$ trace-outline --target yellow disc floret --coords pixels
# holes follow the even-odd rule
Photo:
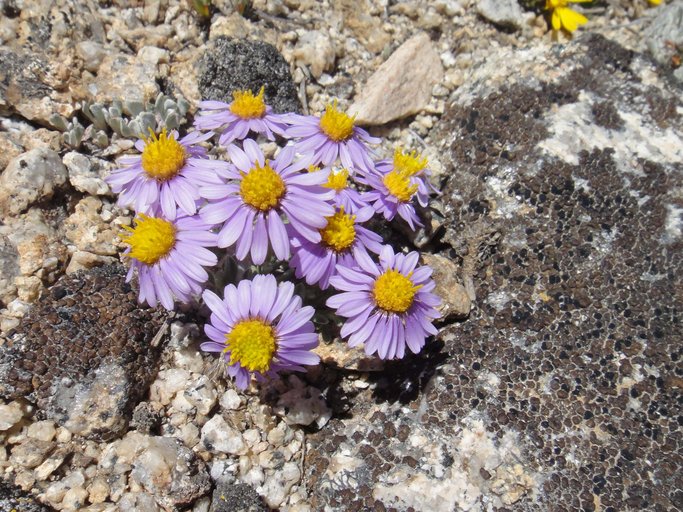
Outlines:
[[[243,119],[248,119],[261,118],[265,115],[266,107],[264,100],[264,87],[262,86],[258,95],[254,95],[250,90],[242,90],[233,92],[233,97],[234,99],[230,107],[230,111],[237,116]]]
[[[323,244],[329,247],[338,253],[343,252],[351,247],[354,242],[356,237],[355,222],[355,215],[345,214],[343,206],[332,216],[326,218],[328,222],[326,227],[320,231]]]
[[[172,135],[168,136],[164,128],[158,136],[150,130],[150,137],[145,140],[146,144],[142,154],[142,167],[148,176],[161,181],[165,181],[175,177],[185,164],[187,154],[183,145],[178,142]]]
[[[334,190],[338,193],[348,187],[348,182],[349,172],[347,169],[343,169],[337,173],[331,172],[327,182],[324,186]]]
[[[401,147],[397,147],[395,150],[393,159],[394,169],[402,172],[411,176],[417,175],[427,166],[428,160],[414,150],[409,153],[403,151]]]
[[[413,284],[409,278],[412,274],[406,276],[395,270],[391,269],[378,277],[374,284],[373,295],[376,303],[378,307],[386,312],[401,314],[406,312],[413,305],[414,297],[420,287]]]
[[[238,322],[226,336],[226,347],[223,351],[230,351],[230,365],[237,363],[246,370],[264,373],[268,371],[277,348],[275,332],[272,326],[260,319],[251,319]]]
[[[340,142],[348,140],[353,134],[355,116],[351,117],[344,113],[338,110],[336,99],[332,104],[328,104],[324,113],[320,118],[320,128],[329,138],[336,142]]]
[[[277,206],[285,193],[286,189],[284,181],[278,173],[270,166],[267,160],[262,168],[257,161],[254,166],[247,174],[243,173],[240,188],[240,194],[244,202],[249,205],[260,211],[267,211]]]
[[[395,169],[390,172],[382,179],[390,194],[394,196],[401,202],[408,202],[417,190],[418,186],[417,184],[411,184],[411,175],[403,171],[397,170]]]
[[[122,240],[131,247],[129,256],[138,260],[148,265],[152,265],[170,253],[174,246],[176,241],[176,228],[172,223],[163,219],[151,217],[141,213],[137,217],[135,227],[123,226],[128,232],[121,235]]]

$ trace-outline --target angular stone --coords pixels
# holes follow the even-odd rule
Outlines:
[[[344,24],[360,42],[371,52],[378,53],[388,46],[391,41],[391,35],[382,28],[382,21],[380,17],[375,15],[369,14],[372,6],[368,0],[334,0],[335,8],[341,10],[344,16]]]
[[[330,71],[334,68],[335,59],[336,55],[329,36],[319,31],[309,31],[300,37],[292,53],[293,61],[297,64],[305,65],[309,66],[311,73],[315,78],[320,78],[323,72]]]
[[[121,100],[145,102],[154,100],[160,91],[155,78],[158,72],[158,66],[150,63],[144,63],[132,56],[120,53],[116,54],[107,54],[103,59],[96,78],[85,86],[90,101],[102,103],[110,103],[114,100]]]
[[[477,13],[495,25],[505,28],[511,28],[517,30],[521,29],[526,17],[519,4],[516,0],[479,0],[476,5]]]
[[[469,315],[471,307],[471,300],[465,288],[458,278],[460,268],[452,260],[440,255],[427,253],[423,253],[422,258],[425,264],[431,267],[433,270],[432,278],[436,285],[434,293],[440,297],[442,301],[441,305],[438,309],[442,315],[441,320],[447,320],[453,318],[465,318]]]
[[[43,148],[37,148],[22,154],[11,160],[4,172],[0,176],[0,210],[11,215],[17,215],[36,202],[45,199],[49,199],[59,187],[65,183],[67,178],[67,171],[58,154],[51,150]]]
[[[67,218],[64,224],[65,235],[79,250],[99,255],[112,256],[117,254],[117,248],[114,244],[118,239],[118,233],[110,223],[104,221],[100,213],[103,208],[103,201],[97,197],[87,196],[82,199],[76,204],[74,213]]]
[[[356,122],[362,125],[380,125],[418,113],[426,107],[431,98],[432,87],[443,79],[443,68],[439,55],[427,34],[419,33],[403,43],[377,70],[360,89],[360,93],[348,111],[357,115]]]
[[[15,425],[20,422],[23,416],[23,412],[20,405],[16,402],[12,402],[9,404],[0,404],[0,431],[5,431],[11,429]]]
[[[111,190],[103,178],[108,171],[105,171],[105,162],[94,158],[89,158],[82,154],[77,152],[70,152],[64,155],[63,161],[68,170],[69,181],[75,189],[92,195],[106,195],[111,194]]]
[[[225,420],[220,414],[216,414],[202,427],[201,434],[201,439],[203,444],[209,451],[229,454],[234,455],[244,455],[248,451],[241,434],[236,430],[229,426]]]
[[[54,449],[56,443],[28,438],[23,442],[13,447],[11,451],[10,461],[14,464],[26,468],[33,468],[41,464],[49,453]]]
[[[189,505],[210,491],[211,483],[209,475],[203,462],[195,456],[193,452],[176,439],[167,437],[149,436],[135,432],[129,432],[122,440],[116,441],[112,447],[111,460],[104,456],[100,469],[103,473],[113,470],[109,463],[132,465],[130,480],[150,495],[167,510],[172,510]]]
[[[42,53],[33,52],[28,49],[23,48],[17,51],[3,46],[0,50],[0,68],[3,74],[3,78],[0,82],[0,115],[7,116],[13,114],[18,114],[27,119],[41,124],[50,127],[49,118],[57,112],[68,119],[74,111],[73,102],[69,93],[59,92],[53,86],[60,81],[53,74],[53,67],[49,65],[49,57]]]

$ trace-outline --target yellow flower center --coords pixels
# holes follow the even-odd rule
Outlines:
[[[247,370],[264,373],[268,371],[277,348],[275,332],[272,326],[260,319],[242,320],[234,326],[230,333],[226,334],[226,347],[223,351],[230,351],[230,365],[237,363]]]
[[[184,147],[172,135],[168,136],[165,128],[158,136],[150,129],[150,137],[145,139],[146,145],[142,153],[142,166],[147,175],[162,182],[170,179],[177,175],[184,165],[187,155]]]
[[[123,233],[121,237],[125,243],[129,245],[131,249],[129,256],[138,260],[148,265],[152,265],[170,253],[174,246],[176,241],[176,228],[172,223],[163,219],[151,217],[141,213],[137,217],[135,229],[125,225],[124,227],[129,233]]]
[[[407,277],[395,270],[390,269],[378,277],[374,284],[373,295],[376,303],[379,308],[387,312],[400,314],[405,312],[410,308],[413,303],[415,294],[419,290],[420,286],[415,286],[409,278],[412,273]]]
[[[343,169],[337,173],[331,172],[327,182],[324,186],[328,188],[333,189],[338,193],[348,187],[348,180],[349,172],[347,169]]]
[[[258,95],[254,95],[250,90],[237,91],[233,92],[233,97],[234,99],[230,107],[230,111],[237,116],[244,119],[262,118],[265,114],[266,110],[266,106],[263,99],[264,95],[264,86],[262,86]]]
[[[278,173],[272,169],[267,160],[265,164],[262,168],[257,161],[254,167],[246,174],[242,173],[243,176],[240,187],[240,193],[244,202],[258,210],[263,211],[267,211],[278,205],[280,200],[286,191],[285,183]]]
[[[332,216],[327,218],[327,226],[320,231],[322,242],[336,252],[341,253],[348,249],[354,242],[356,237],[355,222],[356,215],[345,214],[343,206]]]
[[[403,172],[409,176],[413,176],[419,173],[427,166],[428,160],[414,150],[409,153],[404,151],[399,146],[395,150],[393,159],[394,169]]]
[[[320,119],[320,126],[323,132],[331,139],[337,142],[345,141],[353,135],[354,123],[355,116],[351,117],[344,113],[338,110],[336,99],[332,104],[328,104],[324,113]]]
[[[408,202],[416,191],[419,185],[411,183],[410,179],[411,175],[404,171],[394,169],[383,178],[383,182],[390,194],[396,197],[400,202]]]

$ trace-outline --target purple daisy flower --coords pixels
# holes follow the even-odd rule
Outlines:
[[[336,101],[332,104],[328,104],[325,112],[320,117],[310,116],[289,116],[288,120],[291,127],[286,130],[286,137],[300,138],[295,147],[298,153],[304,155],[303,160],[306,166],[315,165],[331,166],[339,159],[344,167],[350,170],[357,170],[365,174],[370,174],[374,172],[374,164],[371,158],[372,153],[366,144],[377,144],[381,142],[380,138],[371,137],[367,131],[354,125],[354,118],[338,110]]]
[[[140,213],[135,220],[135,227],[123,226],[128,231],[121,236],[129,248],[123,253],[130,258],[131,264],[126,279],[129,283],[137,269],[140,290],[138,299],[140,303],[145,302],[154,308],[159,301],[168,311],[173,309],[175,299],[188,303],[194,295],[199,295],[203,289],[203,285],[208,279],[208,274],[203,267],[216,265],[217,256],[206,247],[216,247],[217,235],[210,232],[212,226],[205,223],[197,216],[186,216],[179,212],[173,221]]]
[[[222,353],[227,366],[227,373],[236,380],[237,388],[247,389],[252,373],[261,379],[266,376],[271,376],[280,371],[306,371],[303,365],[317,365],[320,360],[319,356],[311,352],[319,343],[311,320],[315,310],[310,306],[302,307],[301,297],[293,295],[294,285],[288,281],[278,285],[273,275],[256,275],[253,280],[241,280],[237,287],[231,284],[225,287],[223,300],[207,289],[202,295],[211,312],[210,323],[205,326],[205,333],[212,340],[201,345],[203,351]]]
[[[272,108],[264,103],[264,87],[261,87],[259,94],[255,96],[250,90],[233,91],[233,102],[227,103],[216,101],[203,101],[199,103],[200,109],[199,115],[195,120],[194,126],[201,130],[218,130],[222,132],[218,142],[226,146],[237,140],[243,140],[251,132],[263,134],[270,140],[275,140],[275,134],[283,135],[288,126],[282,115],[273,113]]]
[[[250,252],[252,263],[259,264],[264,262],[270,245],[278,259],[287,260],[290,256],[290,246],[289,237],[281,216],[285,215],[292,229],[302,237],[313,242],[318,242],[321,238],[319,230],[326,226],[326,218],[334,213],[334,208],[326,202],[333,197],[334,192],[321,186],[327,179],[327,172],[305,173],[298,164],[292,165],[294,150],[292,146],[285,147],[272,162],[267,161],[257,144],[252,139],[245,139],[243,150],[234,145],[228,146],[228,153],[235,167],[229,176],[238,182],[202,187],[201,194],[211,201],[201,209],[200,215],[207,224],[221,224],[218,240],[219,247],[229,247],[236,243],[236,257],[243,261]]]
[[[383,160],[376,163],[376,169],[381,176],[385,176],[392,172],[398,173],[404,176],[409,176],[411,185],[417,185],[415,196],[421,206],[425,207],[428,205],[429,193],[439,193],[429,182],[430,170],[427,166],[429,161],[416,151],[409,152],[405,151],[400,147],[396,147],[392,160]]]
[[[115,193],[119,194],[118,205],[122,207],[132,206],[137,212],[151,214],[158,206],[166,218],[171,220],[175,219],[178,209],[188,215],[194,215],[198,209],[196,203],[200,198],[198,186],[222,182],[218,176],[224,175],[228,168],[227,162],[206,159],[206,149],[197,145],[211,137],[212,133],[193,132],[178,140],[178,133],[174,130],[168,135],[165,128],[158,136],[152,132],[150,138],[136,141],[135,147],[140,151],[142,155],[121,157],[118,161],[126,166],[115,170],[105,179]]]
[[[334,190],[335,195],[333,199],[333,204],[338,207],[343,207],[345,211],[352,214],[365,207],[370,206],[361,197],[360,193],[349,184],[349,171],[343,168],[341,169],[332,169],[329,173],[328,181],[323,186]],[[312,165],[309,171],[315,172],[319,169]]]
[[[348,318],[341,329],[341,337],[349,337],[349,346],[354,347],[365,343],[365,353],[370,355],[377,352],[381,359],[403,358],[406,345],[414,353],[418,353],[424,345],[426,336],[438,333],[431,321],[441,316],[435,308],[441,303],[439,297],[432,293],[435,284],[431,277],[432,270],[427,266],[416,267],[419,256],[417,252],[395,255],[392,248],[386,245],[380,253],[380,264],[368,265],[365,260],[358,260],[359,267],[353,270],[340,265],[337,269],[338,275],[330,279],[331,284],[344,292],[328,298],[326,305],[336,309],[336,314]]]
[[[289,264],[294,269],[297,278],[305,277],[306,283],[310,285],[317,283],[322,290],[329,287],[330,278],[336,274],[338,266],[354,267],[358,265],[357,261],[361,259],[365,261],[366,266],[372,266],[373,262],[369,255],[368,250],[378,254],[382,248],[382,237],[359,225],[373,217],[374,210],[368,206],[357,211],[355,215],[345,213],[344,207],[339,208],[333,216],[327,218],[327,226],[320,231],[322,239],[318,244],[295,236],[292,240],[294,254]]]

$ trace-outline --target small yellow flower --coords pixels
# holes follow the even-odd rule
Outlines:
[[[588,19],[583,15],[567,7],[571,3],[585,3],[593,0],[546,0],[546,10],[551,11],[551,20],[552,28],[556,31],[563,29],[571,33],[575,31],[579,26],[588,22]]]
[[[657,6],[661,4],[661,0],[648,0],[648,3],[652,6]]]

